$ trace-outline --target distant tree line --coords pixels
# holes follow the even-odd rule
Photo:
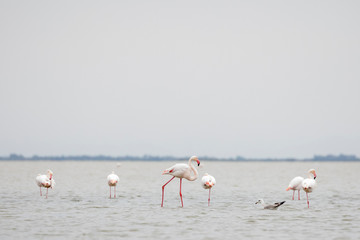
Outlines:
[[[0,157],[0,160],[26,160],[39,161],[43,160],[66,161],[167,161],[184,160],[189,158],[187,157],[161,156],[146,155],[140,156],[129,156],[131,155],[120,156],[94,155],[96,156],[88,155],[74,155],[48,156],[44,156],[34,155],[30,157],[26,157],[20,154],[11,154],[8,156]],[[213,161],[247,161],[251,162],[258,161],[286,161],[290,162],[295,161],[360,161],[360,159],[355,155],[349,155],[342,154],[338,155],[316,155],[312,158],[305,159],[287,158],[246,158],[241,156],[237,156],[233,158],[219,158],[207,156],[199,156],[200,160]]]

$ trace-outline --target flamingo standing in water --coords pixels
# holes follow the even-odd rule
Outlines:
[[[290,181],[288,188],[287,187],[286,191],[293,190],[293,195],[292,200],[294,200],[295,191],[298,191],[298,200],[300,200],[300,191],[302,188],[302,183],[304,179],[303,177],[299,176],[298,176],[294,178]]]
[[[316,183],[315,178],[316,180],[316,174],[314,169],[310,169],[308,172],[309,174],[309,178],[303,180],[302,185],[303,190],[306,192],[308,208],[309,208],[309,204],[308,193],[311,193],[314,189],[316,187]]]
[[[51,170],[47,170],[47,175],[43,175],[39,174],[38,175],[36,178],[36,182],[37,184],[40,188],[40,196],[42,196],[42,194],[41,187],[45,187],[47,189],[46,194],[46,198],[48,198],[48,188],[53,188],[55,186],[55,182],[53,178],[53,172]]]
[[[188,164],[179,163],[163,171],[162,175],[166,174],[174,176],[171,179],[162,186],[162,200],[161,207],[163,207],[164,195],[164,189],[166,185],[176,177],[180,179],[180,193],[179,193],[181,200],[182,208],[183,206],[183,202],[181,189],[182,183],[182,178],[184,178],[190,181],[192,181],[196,180],[198,176],[198,172],[197,171],[194,167],[191,162],[193,161],[197,162],[198,166],[200,165],[200,162],[196,156],[192,156],[189,160]],[[195,175],[191,175],[191,172],[195,173],[193,174]]]
[[[210,204],[210,193],[211,189],[216,183],[216,182],[215,178],[207,173],[206,172],[202,178],[202,185],[204,189],[209,189],[209,194],[208,203],[208,207]]]
[[[111,187],[114,187],[114,198],[116,198],[116,186],[119,180],[119,178],[114,172],[113,170],[112,173],[108,175],[107,179],[109,187],[110,187],[110,199],[111,197]]]

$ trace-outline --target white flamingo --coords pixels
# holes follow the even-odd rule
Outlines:
[[[207,173],[206,172],[202,178],[202,185],[204,189],[209,189],[209,194],[208,203],[208,207],[210,204],[210,195],[211,189],[216,183],[216,182],[215,178]]]
[[[196,156],[192,156],[189,160],[188,164],[179,163],[163,171],[162,175],[166,174],[174,176],[171,179],[162,186],[162,200],[161,207],[163,207],[164,195],[164,189],[166,185],[176,177],[180,179],[180,195],[182,207],[183,207],[183,202],[181,189],[182,183],[182,178],[184,178],[190,181],[192,181],[196,180],[198,176],[198,172],[197,171],[194,167],[191,162],[193,161],[197,162],[198,166],[200,165],[200,162]],[[191,173],[192,172],[195,174],[191,175]]]
[[[116,198],[116,186],[119,180],[119,178],[114,172],[113,170],[112,173],[108,175],[107,179],[109,187],[110,187],[110,199],[111,197],[111,187],[114,187],[114,198]]]
[[[313,191],[316,186],[317,185],[315,180],[316,178],[316,174],[314,169],[310,169],[308,172],[309,174],[309,178],[304,179],[302,183],[302,187],[305,192],[306,192],[308,208],[309,208],[309,202],[308,193],[314,192]]]
[[[51,170],[47,170],[47,175],[43,175],[39,174],[38,175],[36,178],[36,182],[37,184],[40,188],[40,196],[42,196],[42,194],[41,187],[45,187],[47,189],[46,194],[46,198],[48,198],[48,188],[53,188],[55,185],[55,180],[53,178],[53,172]]]
[[[290,181],[288,188],[287,187],[286,191],[293,190],[293,195],[292,200],[294,200],[295,191],[298,191],[298,200],[300,200],[300,191],[302,188],[302,183],[304,179],[303,177],[299,176],[298,176],[294,178]]]

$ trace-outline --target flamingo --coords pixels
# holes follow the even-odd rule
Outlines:
[[[192,181],[196,180],[198,176],[198,172],[197,171],[194,167],[191,162],[193,161],[197,162],[198,166],[200,165],[200,162],[197,156],[192,156],[189,160],[188,164],[179,163],[163,171],[162,175],[168,174],[173,176],[171,179],[162,186],[162,200],[161,207],[163,207],[164,195],[164,189],[166,185],[176,177],[180,179],[180,193],[179,193],[181,200],[182,208],[183,206],[183,202],[181,190],[182,181],[182,177],[190,181]],[[195,175],[191,175],[191,170],[194,174]]]
[[[306,192],[308,208],[309,208],[309,204],[308,193],[311,193],[317,185],[315,180],[316,178],[316,174],[314,169],[310,169],[308,172],[309,174],[309,178],[304,179],[302,183],[302,189]]]
[[[40,188],[40,196],[42,196],[41,186],[47,188],[46,194],[46,198],[48,198],[48,188],[53,188],[55,186],[55,182],[53,178],[53,172],[51,170],[47,170],[47,175],[43,175],[39,174],[38,175],[36,178],[36,182],[37,184]]]
[[[107,179],[108,183],[108,184],[110,187],[110,199],[111,197],[111,187],[114,187],[114,198],[116,198],[116,186],[119,180],[119,178],[114,172],[113,170],[112,173],[108,175]]]
[[[294,178],[290,181],[288,188],[287,187],[286,191],[291,190],[293,190],[293,195],[292,200],[294,200],[295,191],[297,190],[298,192],[298,200],[300,200],[300,191],[302,188],[302,183],[304,179],[303,177],[299,176],[298,176]]]
[[[202,185],[204,189],[209,189],[209,195],[208,202],[208,206],[210,206],[210,193],[211,189],[216,183],[216,182],[215,178],[207,173],[206,172],[202,178]]]

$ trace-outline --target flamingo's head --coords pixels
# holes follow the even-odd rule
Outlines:
[[[214,184],[211,180],[209,181],[208,181],[204,184],[208,187],[212,187]]]
[[[190,160],[198,162],[197,163],[199,167],[200,163],[200,162],[197,156],[192,156],[190,159]]]
[[[315,170],[315,169],[311,169],[307,172],[313,175],[314,177],[315,180],[317,176]]]
[[[52,179],[53,173],[51,170],[47,170],[47,174],[48,174],[50,181]]]

